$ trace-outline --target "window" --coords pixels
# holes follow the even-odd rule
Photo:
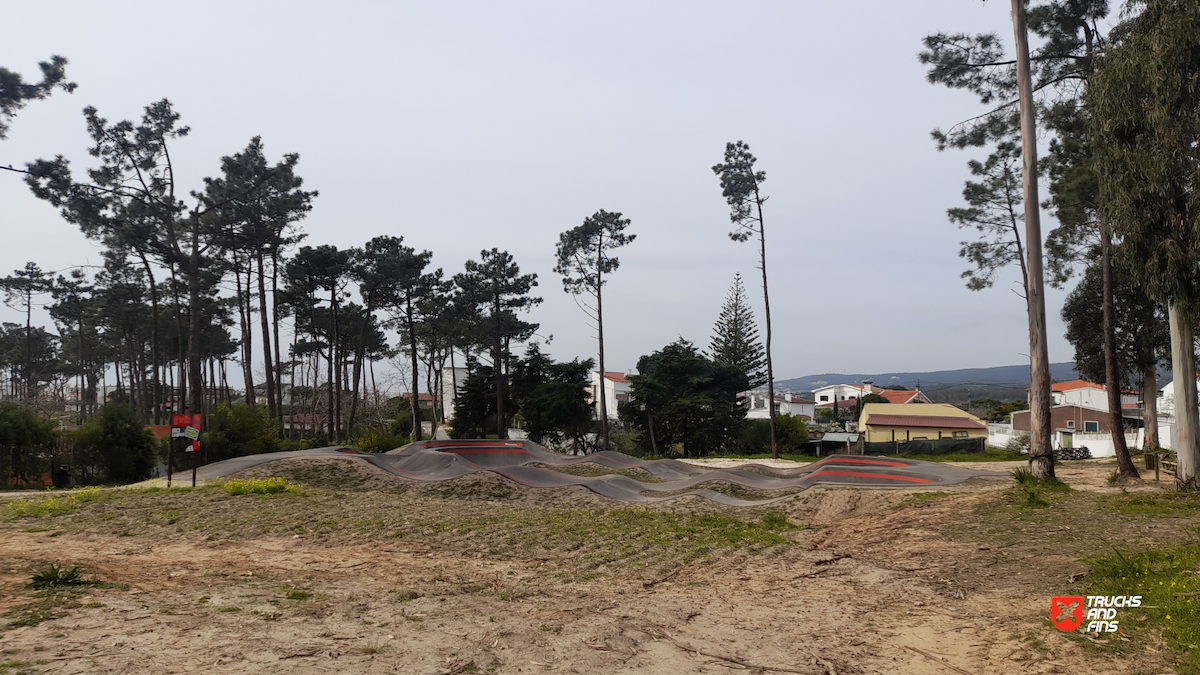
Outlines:
[[[1099,428],[1098,421],[1084,421],[1084,432],[1098,432]]]
[[[953,431],[953,438],[964,438],[968,437],[968,431]]]
[[[829,399],[828,395],[821,395],[818,399],[822,402],[827,402]]]
[[[1067,428],[1075,428],[1075,421],[1073,420],[1068,420],[1067,423]]]

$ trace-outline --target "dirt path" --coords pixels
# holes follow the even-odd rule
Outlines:
[[[543,673],[724,673],[758,665],[805,673],[884,673],[888,675],[1042,673],[1163,673],[1154,655],[1126,661],[1091,651],[1059,635],[1045,619],[1048,596],[1036,561],[945,532],[971,524],[974,506],[994,497],[997,483],[980,481],[934,500],[903,491],[818,488],[784,503],[790,521],[808,527],[788,534],[789,542],[756,554],[734,547],[666,569],[633,571],[633,563],[596,567],[581,557],[585,550],[494,556],[487,532],[413,534],[395,539],[382,532],[340,537],[272,535],[230,539],[192,527],[185,517],[126,536],[72,523],[116,522],[115,511],[97,511],[99,521],[21,521],[0,525],[0,611],[18,616],[40,597],[26,587],[31,570],[44,561],[80,566],[114,586],[88,589],[46,610],[57,618],[4,630],[0,643],[4,672],[71,673]],[[447,518],[492,502],[369,493],[356,502],[345,496],[311,502],[332,520],[344,517],[330,503],[363,513],[373,501]],[[1103,483],[1103,468],[1080,468],[1080,483]],[[677,511],[709,507],[689,497],[671,505]],[[129,521],[152,521],[140,511]]]

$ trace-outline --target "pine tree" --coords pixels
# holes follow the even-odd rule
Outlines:
[[[768,379],[765,370],[765,353],[759,338],[758,331],[739,272],[735,278],[715,324],[709,350],[712,359],[717,363],[736,367],[746,374],[750,388],[756,388],[766,383]]]

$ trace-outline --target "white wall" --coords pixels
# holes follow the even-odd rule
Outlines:
[[[1115,457],[1115,447],[1110,433],[1087,433],[1075,432],[1072,437],[1072,446],[1077,448],[1086,446],[1089,450],[1092,457]],[[1138,447],[1139,434],[1126,434],[1126,443],[1128,447],[1133,448]]]
[[[992,447],[1004,448],[1011,440],[1027,434],[1014,431],[1011,424],[997,423],[988,423],[988,445]]]

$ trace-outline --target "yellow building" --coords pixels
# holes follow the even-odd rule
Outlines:
[[[867,443],[888,442],[903,442],[915,440],[934,440],[946,438],[987,438],[988,432],[987,425],[974,415],[948,404],[927,404],[921,403],[899,404],[870,403],[863,406],[858,428]]]

